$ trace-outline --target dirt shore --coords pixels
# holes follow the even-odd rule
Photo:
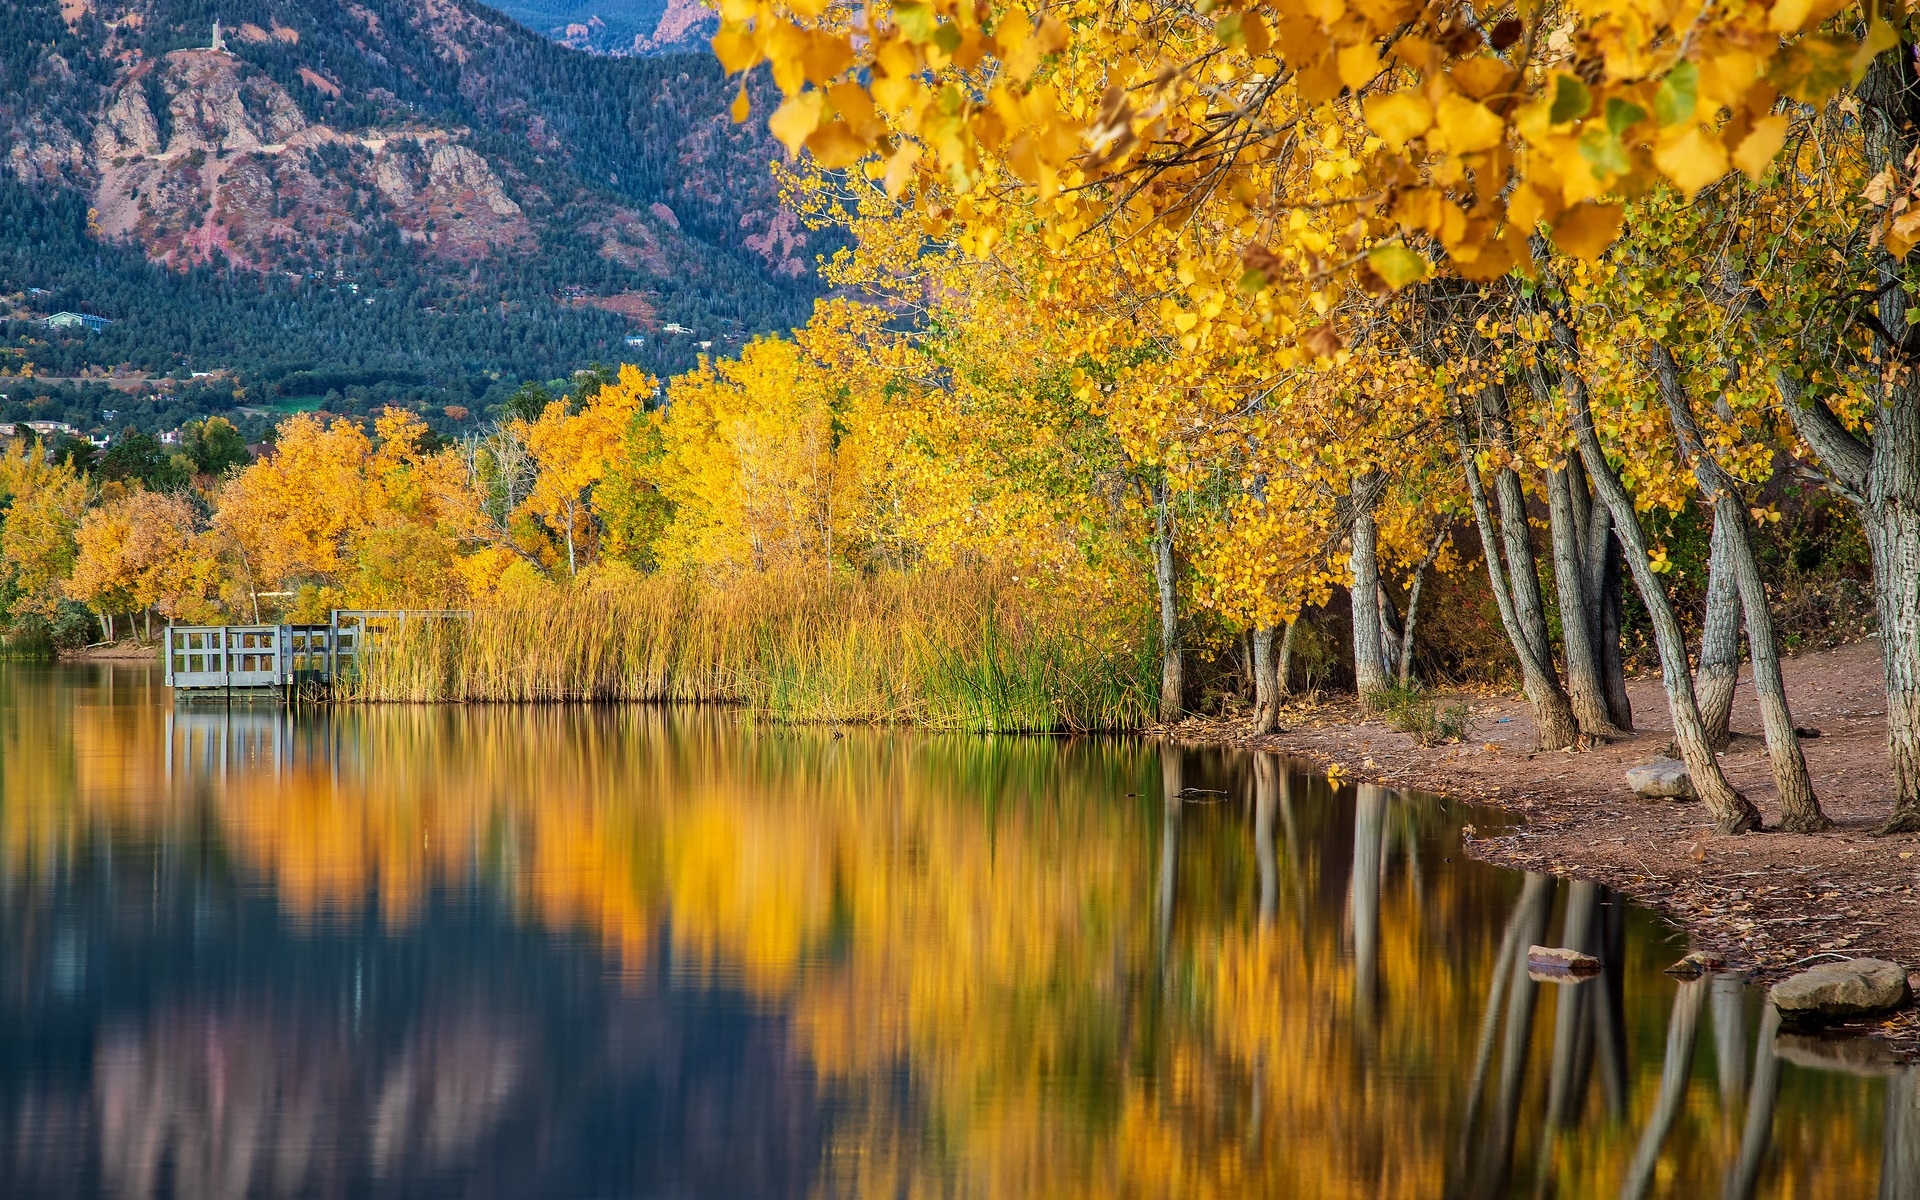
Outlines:
[[[1631,739],[1580,752],[1532,753],[1534,727],[1528,707],[1516,693],[1442,692],[1437,702],[1470,705],[1469,736],[1461,743],[1425,747],[1347,702],[1294,707],[1283,713],[1283,733],[1255,738],[1246,722],[1192,720],[1162,732],[1180,741],[1264,748],[1343,768],[1346,775],[1495,806],[1515,818],[1470,840],[1473,855],[1504,866],[1595,880],[1666,914],[1688,933],[1696,949],[1714,951],[1764,983],[1835,955],[1867,955],[1920,965],[1920,836],[1872,837],[1891,812],[1893,785],[1886,744],[1885,697],[1877,639],[1786,659],[1783,668],[1795,724],[1821,735],[1802,739],[1812,781],[1834,830],[1811,836],[1770,831],[1720,838],[1700,803],[1639,800],[1623,781],[1626,768],[1663,756],[1672,734],[1660,681],[1651,677],[1629,681],[1636,731]],[[1743,670],[1732,718],[1733,740],[1721,758],[1725,772],[1774,825],[1779,814],[1748,674]],[[1920,1056],[1920,1010],[1912,1009],[1871,1027],[1905,1053]]]
[[[156,644],[144,644],[133,641],[124,641],[111,644],[92,646],[77,650],[60,652],[59,659],[64,662],[106,661],[156,661],[159,652]]]

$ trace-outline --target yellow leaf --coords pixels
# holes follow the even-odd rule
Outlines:
[[[818,126],[823,115],[824,95],[818,91],[807,91],[786,100],[768,121],[769,130],[792,154],[797,155],[801,147]]]
[[[759,50],[752,35],[747,31],[723,29],[712,38],[711,44],[724,70],[730,75],[747,70],[759,60]]]
[[[1392,244],[1375,248],[1368,254],[1368,262],[1386,284],[1396,290],[1425,278],[1429,271],[1429,263],[1424,257],[1404,245]]]
[[[1349,88],[1356,92],[1379,73],[1382,65],[1370,41],[1339,49],[1337,56],[1337,68],[1340,79]]]
[[[1504,121],[1484,105],[1455,93],[1449,93],[1439,101],[1435,115],[1436,139],[1451,153],[1462,154],[1492,149],[1502,143],[1505,127]]]
[[[1782,33],[1790,33],[1798,31],[1806,21],[1813,8],[1813,0],[1778,0],[1769,13],[1768,23],[1771,30]]]
[[[1482,54],[1453,64],[1448,75],[1462,91],[1475,99],[1483,100],[1490,96],[1506,82],[1511,73],[1503,61],[1493,54]]]
[[[1755,121],[1751,130],[1732,153],[1732,163],[1752,179],[1759,180],[1784,143],[1789,126],[1789,118],[1782,114],[1765,116]]]
[[[738,124],[745,122],[750,114],[750,102],[747,90],[742,86],[731,106],[729,111],[733,123]]]
[[[1725,175],[1728,169],[1728,156],[1723,143],[1699,125],[1692,125],[1677,137],[1664,138],[1653,152],[1654,163],[1689,200],[1702,189]]]
[[[916,143],[904,142],[888,160],[884,181],[885,190],[890,199],[898,199],[904,190],[922,151]]]
[[[1425,97],[1413,90],[1368,97],[1364,103],[1364,113],[1368,124],[1394,152],[1398,152],[1404,148],[1406,142],[1425,133],[1433,124],[1433,109]]]
[[[1556,246],[1564,252],[1586,261],[1595,261],[1619,235],[1624,215],[1623,205],[1603,204],[1589,201],[1575,206],[1567,211],[1553,228],[1552,237]]]
[[[865,141],[856,135],[844,120],[832,120],[820,125],[806,139],[804,144],[819,164],[828,169],[840,169],[856,163],[867,149]]]

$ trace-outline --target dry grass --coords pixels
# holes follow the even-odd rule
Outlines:
[[[338,695],[353,701],[454,702],[672,701],[738,703],[774,719],[795,722],[909,723],[937,728],[1000,732],[1134,728],[1151,720],[1154,672],[1151,648],[1132,635],[1142,623],[1065,599],[1048,599],[986,575],[955,571],[876,577],[749,576],[719,584],[683,576],[623,577],[534,592],[465,619],[415,619],[368,654],[358,677],[343,682]]]

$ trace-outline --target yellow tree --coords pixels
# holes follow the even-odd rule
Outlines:
[[[156,493],[138,489],[115,495],[88,512],[77,529],[78,556],[65,589],[69,596],[89,605],[106,620],[110,639],[114,614],[156,610],[169,619],[194,619],[212,615],[205,597],[218,563],[212,544],[202,537],[202,522],[191,500],[177,493]]]
[[[76,472],[69,461],[49,462],[42,443],[15,439],[0,457],[0,499],[6,503],[4,521],[0,523],[0,556],[11,574],[12,584],[20,596],[13,605],[14,613],[51,617],[61,597],[64,579],[70,574],[78,552],[74,535],[85,513],[89,493],[85,479]]]

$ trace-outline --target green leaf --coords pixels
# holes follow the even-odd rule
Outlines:
[[[893,20],[910,42],[923,43],[930,41],[935,37],[937,29],[937,14],[932,4],[911,2],[895,4],[892,14]]]
[[[1591,166],[1598,177],[1604,179],[1626,174],[1631,166],[1625,148],[1616,133],[1601,125],[1591,125],[1584,129],[1578,143],[1580,154]]]
[[[1676,66],[1661,83],[1654,98],[1654,110],[1657,121],[1663,128],[1686,120],[1694,114],[1697,104],[1698,67],[1688,60]]]
[[[1374,248],[1368,255],[1368,263],[1387,285],[1396,290],[1425,278],[1429,271],[1429,263],[1423,256],[1402,244],[1391,244]]]
[[[1556,75],[1553,97],[1549,115],[1552,124],[1561,124],[1584,116],[1592,109],[1592,95],[1586,85],[1577,77],[1567,74]]]
[[[1609,97],[1606,104],[1605,114],[1607,127],[1617,137],[1633,124],[1643,119],[1648,115],[1645,109],[1635,103],[1616,97]]]
[[[1244,44],[1245,36],[1242,30],[1242,14],[1238,12],[1230,12],[1216,22],[1215,31],[1216,38],[1222,45],[1235,46]]]

